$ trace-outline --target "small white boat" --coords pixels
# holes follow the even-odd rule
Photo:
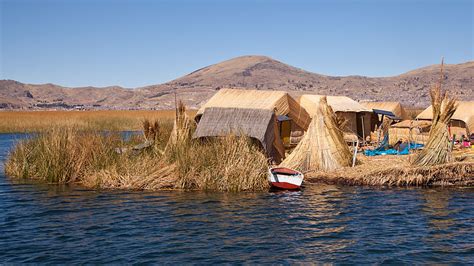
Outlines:
[[[276,167],[274,168],[270,168],[268,172],[268,179],[272,187],[280,189],[291,190],[295,190],[300,189],[302,183],[305,176],[300,172],[289,168],[281,167]]]

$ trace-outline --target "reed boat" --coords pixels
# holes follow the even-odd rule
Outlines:
[[[304,175],[300,172],[289,168],[283,167],[277,167],[273,168],[270,168],[268,172],[268,179],[270,183],[273,188],[289,190],[295,190],[300,189],[304,178]]]

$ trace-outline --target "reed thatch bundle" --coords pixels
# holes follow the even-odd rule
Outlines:
[[[171,145],[175,145],[180,143],[184,143],[188,142],[191,138],[193,127],[193,122],[188,116],[186,112],[186,108],[183,102],[179,101],[176,109],[176,113],[173,128],[167,146]]]
[[[282,162],[281,166],[289,167],[302,171],[323,170],[328,171],[351,165],[352,155],[347,144],[344,140],[342,128],[344,121],[338,118],[331,107],[328,105],[326,97],[321,97],[317,108],[314,109],[313,118],[307,132],[291,154]]]
[[[428,140],[424,148],[420,153],[416,155],[412,163],[415,166],[432,166],[452,162],[451,149],[451,144],[449,138],[448,124],[456,109],[455,99],[449,97],[447,92],[442,92],[441,87],[443,77],[443,73],[442,71],[443,65],[441,65],[441,77],[439,83],[434,86],[430,91],[433,114],[432,125],[430,131]]]
[[[147,119],[146,119],[142,121],[143,131],[144,137],[146,141],[153,141],[159,136],[160,132],[160,126],[158,121],[156,120],[153,122]]]

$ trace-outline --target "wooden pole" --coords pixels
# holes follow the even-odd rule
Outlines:
[[[365,126],[363,113],[361,117],[362,123],[362,129],[363,139],[363,143],[364,147],[366,145],[365,140]]]

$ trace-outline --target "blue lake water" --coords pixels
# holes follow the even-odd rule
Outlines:
[[[403,188],[395,189],[325,185],[307,185],[302,192],[257,193],[153,192],[107,191],[92,191],[81,188],[12,181],[5,176],[3,167],[8,151],[22,135],[0,134],[0,263],[16,262],[27,263],[199,263],[284,263],[307,262],[368,263],[451,263],[473,264],[474,260],[474,188],[428,189]]]

